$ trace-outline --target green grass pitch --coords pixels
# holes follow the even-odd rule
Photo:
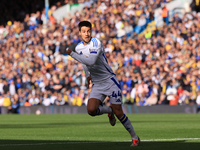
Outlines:
[[[86,114],[72,114],[70,115],[59,114],[55,115],[0,115],[0,150],[127,150],[131,149],[144,150],[200,150],[200,114],[127,114],[133,125],[136,132],[140,137],[141,141],[141,145],[137,147],[130,147],[131,141],[129,133],[128,133],[118,120],[117,124],[113,127],[109,124],[107,115],[92,117]]]

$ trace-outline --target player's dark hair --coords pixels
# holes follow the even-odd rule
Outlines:
[[[79,30],[80,31],[82,30],[80,29],[84,26],[89,27],[91,30],[92,26],[91,23],[88,21],[82,21],[78,24]]]

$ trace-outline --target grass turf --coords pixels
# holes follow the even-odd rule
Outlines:
[[[141,140],[144,140],[139,147],[130,147],[131,141],[129,133],[128,133],[118,120],[117,124],[113,127],[109,125],[107,116],[105,115],[95,117],[91,117],[86,114],[77,114],[67,115],[60,114],[56,115],[0,115],[0,149],[5,150],[44,150],[110,150],[136,149],[145,150],[167,150],[172,149],[179,150],[186,150],[190,149],[194,150],[200,148],[200,116],[199,114],[129,114],[127,115],[131,121],[137,134],[139,135]],[[163,140],[165,141],[148,141],[153,139],[177,139],[173,141]],[[199,138],[199,139],[183,139],[185,138]]]

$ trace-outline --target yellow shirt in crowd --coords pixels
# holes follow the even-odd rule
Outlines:
[[[7,98],[4,98],[3,106],[6,107],[10,106],[11,105],[11,101],[9,97],[5,97]]]
[[[75,97],[73,100],[72,105],[74,105],[81,106],[82,104],[82,99],[79,97]]]

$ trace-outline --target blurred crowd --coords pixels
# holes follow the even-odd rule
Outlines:
[[[0,2],[1,10],[0,8],[0,13],[3,17],[0,18],[0,24],[1,24],[5,25],[8,20],[12,21],[23,21],[27,13],[28,14],[34,13],[38,11],[41,12],[44,8],[45,4],[44,0],[30,0],[32,1],[26,0],[27,1],[21,0],[8,0],[10,1],[5,0],[1,0]],[[58,3],[59,5],[60,1],[61,0],[49,0],[49,2],[50,6],[51,6]],[[64,5],[64,1],[62,1],[63,6]]]
[[[50,16],[48,21],[46,20],[45,10],[25,15],[24,21],[8,21],[6,25],[0,25],[0,106],[8,107],[10,112],[17,113],[19,106],[43,105],[47,106],[52,105],[86,105],[91,88],[87,89],[86,77],[81,64],[76,61],[69,56],[60,55],[68,47],[74,48],[81,40],[78,34],[77,24],[82,20],[89,20],[93,25],[92,36],[101,40],[106,52],[106,56],[111,67],[117,75],[122,89],[124,104],[134,104],[140,106],[145,106],[165,104],[174,105],[181,104],[195,104],[198,96],[199,96],[200,82],[199,76],[200,72],[200,14],[194,10],[190,13],[186,13],[182,19],[176,13],[169,23],[165,22],[163,26],[150,31],[150,36],[140,36],[133,30],[137,26],[142,26],[148,22],[154,20],[154,10],[169,1],[163,0],[116,0],[94,1],[85,0],[71,1],[66,0],[58,2],[50,8],[49,13]],[[52,14],[58,8],[65,4],[70,3],[85,3],[86,7],[81,11],[74,14],[71,19],[65,18],[61,21],[57,22]],[[105,105],[110,105],[108,96],[105,100]]]

